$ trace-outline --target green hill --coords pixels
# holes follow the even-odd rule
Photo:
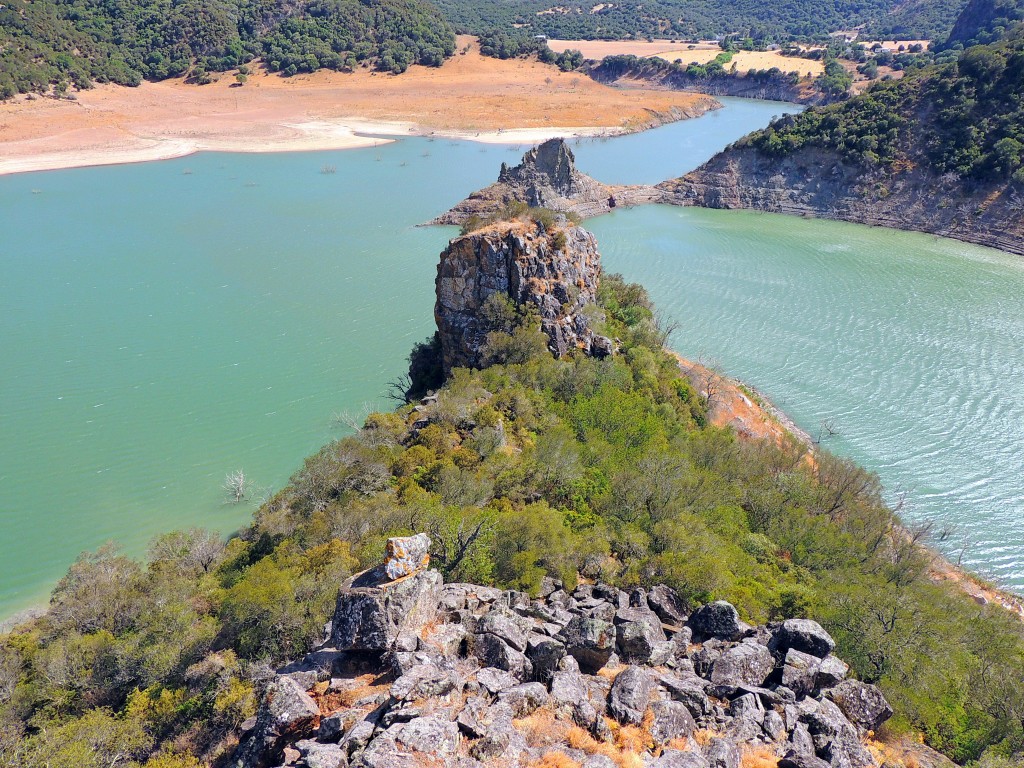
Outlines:
[[[865,2],[801,0],[769,4],[745,0],[660,0],[642,3],[554,3],[547,0],[437,0],[438,6],[459,30],[476,34],[494,29],[510,32],[514,26],[529,33],[564,39],[681,38],[718,38],[733,34],[771,42],[780,42],[794,38],[821,38],[834,31],[863,27],[865,35],[899,36],[903,39],[940,39],[946,36],[962,6],[963,0],[869,0]]]
[[[60,93],[70,84],[82,89],[97,81],[137,86],[144,79],[158,80],[187,74],[202,84],[209,72],[231,70],[260,57],[271,70],[292,74],[325,68],[342,70],[365,64],[398,74],[414,63],[438,65],[454,52],[454,35],[435,8],[420,0],[215,0],[8,0],[0,5],[0,99],[21,92],[46,91],[53,85]]]
[[[909,71],[903,79],[879,82],[859,96],[826,108],[812,108],[797,116],[784,118],[740,141],[739,146],[752,146],[771,157],[784,157],[810,147],[833,151],[848,161],[897,173],[913,168],[925,169],[936,175],[950,174],[977,182],[1024,182],[1024,34],[1019,29],[997,44],[967,48],[951,63]]]

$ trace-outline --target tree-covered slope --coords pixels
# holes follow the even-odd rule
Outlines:
[[[453,24],[462,31],[477,33],[496,28],[509,32],[515,24],[536,34],[565,39],[617,39],[630,37],[707,38],[737,34],[763,40],[779,42],[795,37],[820,38],[834,31],[866,26],[864,33],[868,35],[899,35],[904,39],[945,37],[962,7],[962,0],[937,0],[930,2],[915,0],[869,0],[865,2],[802,0],[768,4],[745,0],[655,0],[651,2],[603,3],[553,3],[546,0],[437,0],[438,5]]]
[[[784,118],[740,141],[737,146],[750,146],[770,157],[785,157],[809,147],[833,151],[845,160],[868,167],[881,167],[895,174],[916,167],[937,175],[948,174],[979,182],[1024,184],[1024,37],[1019,30],[998,44],[968,47],[954,62],[909,72],[902,80],[879,82],[859,96],[829,107],[809,109],[800,115]]]
[[[959,45],[966,47],[976,44],[990,43],[999,40],[1015,27],[1024,21],[1024,3],[1019,0],[970,0],[956,22],[943,46],[948,47]]]
[[[554,360],[537,314],[499,301],[488,303],[479,319],[487,324],[483,370],[457,369],[435,397],[367,418],[364,428],[310,456],[285,488],[260,507],[253,524],[227,542],[197,530],[162,536],[153,542],[147,564],[134,563],[109,549],[82,556],[53,592],[48,614],[0,639],[0,764],[32,768],[45,766],[183,768],[223,764],[268,675],[268,666],[302,654],[319,640],[343,576],[376,564],[388,536],[428,530],[433,541],[432,563],[447,579],[536,591],[547,574],[573,585],[581,578],[597,578],[624,587],[666,582],[691,600],[728,599],[751,621],[806,615],[824,623],[858,678],[880,685],[897,711],[889,732],[920,729],[931,744],[963,762],[989,752],[1008,755],[1024,746],[1024,624],[995,606],[984,606],[927,578],[928,560],[885,505],[877,478],[850,462],[819,451],[812,462],[801,445],[748,441],[706,423],[707,403],[679,373],[643,289],[606,274],[587,315],[596,332],[620,340],[621,353],[600,360],[580,355]],[[420,385],[437,372],[437,343],[417,347],[412,372]],[[549,248],[565,248],[566,234],[545,215],[536,236]]]
[[[364,62],[397,74],[413,63],[438,65],[455,50],[453,33],[434,7],[421,0],[302,0],[290,3],[277,0],[8,0],[0,6],[0,99],[21,92],[44,91],[53,86],[62,91],[69,83],[81,88],[100,81],[136,86],[144,79],[159,79],[190,74],[202,83],[206,72],[229,70],[261,57],[271,69],[289,74],[325,68],[341,70]]]

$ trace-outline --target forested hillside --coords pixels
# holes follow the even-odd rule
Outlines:
[[[947,40],[942,47],[947,48],[958,44],[967,47],[971,45],[989,43],[999,40],[1017,25],[1024,21],[1024,3],[1019,0],[971,0],[957,20]]]
[[[876,83],[860,96],[830,107],[809,109],[800,115],[784,118],[742,140],[738,146],[752,146],[768,156],[783,157],[809,147],[835,151],[845,160],[871,168],[880,167],[894,173],[921,167],[933,173],[981,182],[1013,182],[1024,185],[1024,33],[1019,28],[999,44],[966,48],[953,63],[909,71],[903,79]]]
[[[6,0],[0,7],[0,100],[19,92],[46,91],[52,86],[62,93],[70,84],[82,89],[97,81],[136,86],[143,80],[189,75],[202,84],[208,73],[233,69],[260,57],[271,70],[289,74],[326,68],[340,70],[366,64],[400,74],[412,63],[438,65],[454,52],[454,35],[436,9],[421,0],[304,0],[295,3],[270,0]]]
[[[510,31],[516,24],[530,33],[565,39],[607,39],[659,37],[676,38],[718,38],[733,34],[751,37],[758,41],[781,42],[794,38],[821,38],[833,31],[865,26],[864,35],[898,36],[904,39],[941,39],[946,36],[963,5],[963,0],[909,0],[869,0],[865,2],[801,0],[783,4],[768,4],[745,0],[655,0],[643,3],[552,3],[545,0],[436,0],[438,5],[458,30],[476,34],[493,29]]]

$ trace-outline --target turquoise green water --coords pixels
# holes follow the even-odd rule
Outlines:
[[[881,475],[893,504],[903,497],[905,520],[932,523],[948,537],[940,546],[952,557],[1019,591],[1024,585],[1024,478],[1021,455],[1024,426],[1024,259],[922,234],[756,213],[651,207],[606,216],[591,223],[602,249],[604,265],[646,285],[661,311],[680,323],[671,345],[687,356],[719,363],[726,372],[754,384],[830,450],[853,458]],[[825,420],[840,432],[831,438],[820,426]]]
[[[0,617],[39,601],[78,553],[112,538],[137,555],[154,533],[193,524],[229,531],[248,520],[253,506],[224,504],[221,486],[227,472],[242,468],[255,485],[279,488],[303,457],[342,432],[333,414],[388,406],[381,393],[402,370],[410,344],[431,333],[435,256],[455,230],[415,227],[495,177],[500,161],[514,161],[523,149],[420,139],[360,151],[261,155],[204,154],[169,162],[0,177],[0,482]],[[1018,447],[1024,420],[1018,384],[1024,359],[1022,271],[1015,260],[955,243],[864,228],[736,213],[648,208],[593,220],[608,266],[648,285],[657,300],[683,323],[675,344],[687,354],[707,353],[772,396],[812,432],[821,414],[839,419],[844,432],[831,446],[879,470],[890,487],[911,490],[911,516],[956,519],[976,536],[975,562],[1013,584],[1024,585],[1024,561]],[[730,100],[725,111],[627,138],[581,142],[576,150],[581,168],[608,182],[654,181],[681,173],[784,109],[783,105]]]

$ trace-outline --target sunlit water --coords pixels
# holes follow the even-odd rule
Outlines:
[[[344,431],[336,417],[385,406],[386,383],[402,372],[409,346],[432,331],[433,280],[437,254],[455,230],[415,227],[494,178],[501,161],[514,162],[525,148],[410,139],[367,150],[263,155],[205,154],[168,162],[0,177],[0,482],[0,617],[39,601],[77,554],[114,537],[131,554],[142,554],[152,534],[194,524],[229,531],[248,520],[253,504],[225,504],[222,486],[226,473],[242,468],[254,486],[279,488],[306,455]],[[967,560],[1009,584],[1024,586],[1024,533],[1018,448],[1023,427],[1024,269],[1016,258],[935,238],[846,225],[750,214],[658,208],[623,211],[593,221],[608,267],[646,284],[660,305],[681,324],[673,343],[684,353],[711,357],[767,393],[813,433],[822,417],[836,420],[842,432],[828,444],[879,471],[889,487],[908,491],[910,517],[957,521],[972,537]],[[582,142],[576,148],[580,168],[608,182],[653,182],[691,169],[726,144],[785,110],[785,105],[730,100],[725,111],[630,137]]]

